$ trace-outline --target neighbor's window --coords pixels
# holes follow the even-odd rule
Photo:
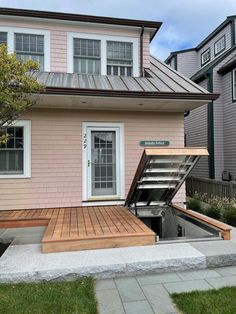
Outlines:
[[[0,174],[23,174],[24,171],[23,166],[24,142],[23,133],[23,127],[9,127],[4,130],[9,136],[9,139],[6,144],[1,144],[0,147]]]
[[[7,32],[0,32],[0,44],[3,44],[7,45]]]
[[[214,51],[215,55],[219,54],[221,52],[225,49],[225,34],[224,36],[220,38],[216,43],[215,41],[214,47]]]
[[[126,42],[107,41],[107,74],[110,75],[131,76],[132,76],[133,58],[133,50],[132,43]]]
[[[202,66],[210,61],[211,57],[210,52],[210,48],[209,48],[201,54],[201,64]]]
[[[233,100],[236,101],[236,68],[235,71],[234,69],[232,73],[233,77],[232,81],[233,87],[232,89],[233,93]]]
[[[100,74],[101,70],[101,44],[100,40],[82,39],[78,38],[74,38],[74,72],[82,74]]]
[[[34,60],[38,62],[40,66],[40,70],[43,71],[44,69],[44,36],[42,35],[26,34],[17,33],[16,35],[15,33],[15,50],[17,57],[21,60],[25,61],[30,60]]]

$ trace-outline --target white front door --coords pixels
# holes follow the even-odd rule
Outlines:
[[[120,198],[121,194],[121,162],[122,164],[121,155],[121,131],[120,126],[116,126],[111,124],[103,124],[96,123],[92,124],[87,124],[84,130],[84,148],[85,152],[84,157],[84,165],[87,171],[83,173],[86,177],[86,185],[85,198],[90,199],[99,199]]]

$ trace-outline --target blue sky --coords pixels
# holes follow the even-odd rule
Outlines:
[[[195,0],[197,1],[184,0],[90,0],[0,0],[0,7],[6,7],[55,11],[85,14],[131,18],[160,21],[164,23],[152,43],[151,48],[152,54],[161,59],[165,59],[171,51],[190,48],[196,45],[230,15],[236,15],[236,0]]]

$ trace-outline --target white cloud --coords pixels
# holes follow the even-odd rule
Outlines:
[[[45,1],[39,0],[35,0],[31,1],[27,0],[0,0],[0,6],[9,7],[9,1],[11,7],[67,12],[96,15],[111,16],[129,18],[145,19],[150,20],[162,21],[163,25],[158,33],[152,44],[151,49],[154,54],[161,59],[165,59],[171,51],[195,46],[220,24],[224,21],[227,15],[232,15],[236,14],[236,0],[199,0],[195,1],[183,0],[121,0],[117,1],[111,0],[49,0]]]

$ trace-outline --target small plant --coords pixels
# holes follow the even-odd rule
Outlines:
[[[223,222],[224,222],[233,226],[236,227],[236,207],[231,205],[227,205],[229,206],[225,206],[222,213],[222,218]]]
[[[221,219],[221,211],[219,207],[214,205],[210,205],[212,206],[207,207],[204,212],[204,214],[212,218],[219,220]]]
[[[201,205],[201,202],[197,199],[194,198],[190,199],[187,203],[187,208],[195,211],[201,213],[203,213],[203,209]]]

